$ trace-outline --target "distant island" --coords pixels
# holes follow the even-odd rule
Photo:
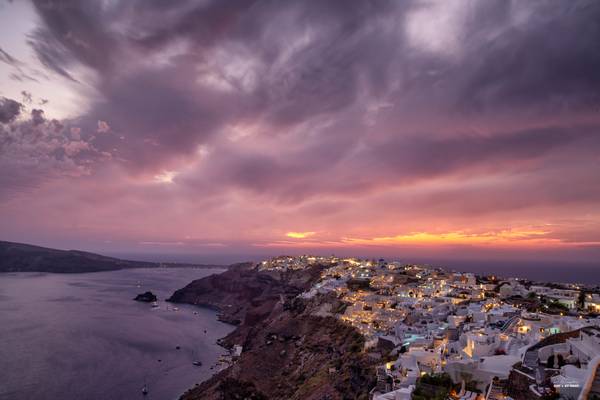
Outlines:
[[[133,299],[136,301],[145,302],[149,303],[150,302],[156,302],[158,299],[156,295],[150,291],[141,294],[139,294]]]
[[[227,268],[223,266],[215,265],[169,263],[162,263],[139,261],[124,260],[83,251],[73,250],[61,250],[14,242],[0,241],[0,272],[40,272],[63,273],[79,273],[109,271],[132,268],[186,267],[207,268]]]

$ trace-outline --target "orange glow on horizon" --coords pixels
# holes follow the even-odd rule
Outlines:
[[[343,242],[351,244],[370,245],[383,245],[406,244],[416,245],[459,244],[511,244],[556,244],[561,240],[552,238],[546,237],[552,231],[536,230],[508,229],[508,230],[481,232],[483,233],[471,233],[463,231],[455,231],[442,233],[414,232],[408,234],[384,237],[364,238],[344,238]]]
[[[287,232],[285,236],[295,239],[302,239],[307,238],[311,236],[315,235],[316,232]]]
[[[399,235],[367,238],[363,237],[342,237],[338,239],[320,240],[284,240],[255,244],[255,246],[266,247],[349,247],[370,246],[393,246],[400,245],[423,246],[466,245],[495,246],[502,247],[532,247],[581,245],[586,243],[568,242],[561,239],[549,236],[553,231],[531,228],[512,228],[514,229],[491,230],[479,232],[457,231],[451,231],[438,233],[424,232],[412,232]],[[289,232],[284,236],[294,239],[306,239],[315,234],[315,232]]]

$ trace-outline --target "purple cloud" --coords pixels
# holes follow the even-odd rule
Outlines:
[[[0,98],[0,123],[8,123],[13,121],[20,113],[22,108],[22,104],[14,100],[3,97],[4,98]]]
[[[279,225],[278,213],[294,209],[316,225],[331,215],[330,230],[375,230],[375,221],[420,220],[433,227],[429,213],[461,225],[470,213],[481,220],[501,212],[519,215],[539,206],[553,211],[528,218],[548,220],[553,213],[574,220],[581,215],[596,215],[600,183],[596,175],[600,145],[600,54],[598,50],[600,5],[589,1],[517,3],[503,1],[469,2],[324,1],[295,3],[264,1],[145,1],[82,2],[33,1],[40,22],[26,39],[43,65],[89,95],[81,114],[61,123],[46,119],[40,109],[28,110],[32,120],[20,121],[21,105],[0,101],[4,154],[12,171],[23,159],[28,166],[0,192],[22,191],[19,182],[29,182],[33,176],[88,176],[86,183],[109,186],[124,200],[154,197],[181,206],[191,214],[199,211],[185,199],[202,198],[207,225],[227,217],[221,212],[224,207],[244,215],[258,215],[257,207],[272,207],[274,211],[243,222],[245,228],[265,219]],[[319,232],[329,227],[282,227],[280,231]],[[15,64],[12,56],[0,51],[0,61]],[[112,191],[97,189],[97,199]],[[38,158],[44,169],[33,166]]]

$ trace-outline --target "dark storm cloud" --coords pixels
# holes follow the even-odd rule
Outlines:
[[[282,2],[270,1],[195,2],[135,1],[111,2],[35,1],[42,23],[29,38],[39,58],[51,69],[74,81],[77,66],[85,66],[97,74],[91,82],[99,94],[80,121],[86,127],[106,120],[112,131],[95,142],[103,150],[116,148],[127,170],[157,172],[197,158],[198,145],[210,147],[209,164],[188,172],[178,181],[203,190],[235,187],[271,193],[280,200],[298,202],[321,193],[353,193],[471,171],[475,174],[544,166],[544,159],[565,150],[573,157],[599,147],[593,123],[584,128],[545,119],[594,112],[600,87],[600,4],[592,1],[519,3],[502,1],[462,3],[462,7],[442,10],[452,22],[449,27],[434,11],[450,3],[359,1]],[[256,127],[246,140],[229,140],[226,136],[231,127],[250,130]],[[422,24],[440,23],[409,31],[418,12],[426,12]],[[474,134],[463,129],[472,118],[485,127]],[[497,120],[510,127],[495,127]]]
[[[558,149],[564,149],[567,144],[583,144],[582,148],[575,151],[582,153],[591,145],[600,146],[600,135],[598,135],[598,126],[573,127],[569,126],[510,132],[496,132],[491,136],[480,136],[464,135],[447,139],[432,139],[426,135],[369,145],[364,152],[357,155],[359,170],[370,169],[378,169],[378,175],[389,173],[410,179],[418,179],[424,177],[448,174],[461,170],[469,170],[477,165],[484,165],[491,169],[505,169],[519,166],[519,162],[536,160]]]
[[[398,89],[390,95],[409,114],[413,112],[434,111],[468,117],[490,114],[543,115],[549,113],[597,110],[600,105],[600,73],[600,51],[596,45],[600,40],[600,30],[596,22],[600,16],[600,5],[592,1],[560,2],[537,2],[523,3],[490,1],[464,4],[464,8],[468,10],[461,21],[456,47],[443,54],[411,48],[405,41],[396,50],[395,76],[399,81]],[[415,9],[428,7],[422,3],[411,7]],[[370,48],[378,48],[376,41],[370,41]],[[447,35],[442,27],[438,27],[440,36]]]
[[[111,64],[116,56],[115,52],[117,48],[116,38],[106,31],[111,15],[102,15],[102,2],[62,1],[41,0],[33,2],[45,25],[33,33],[30,39],[41,59],[45,61],[51,67],[63,74],[63,68],[69,65],[74,59],[85,65],[95,69],[107,72],[111,70]]]
[[[543,108],[547,111],[577,109],[600,106],[600,51],[598,44],[600,40],[600,27],[597,22],[600,18],[600,7],[597,2],[589,1],[573,2],[541,2],[534,9],[531,21],[523,26],[509,28],[490,41],[478,45],[465,63],[466,71],[462,71],[459,105],[471,111],[495,110],[499,107],[515,109],[521,107]]]
[[[178,38],[189,38],[193,40],[194,47],[198,49],[210,47],[219,40],[236,30],[245,13],[251,12],[258,2],[254,1],[235,0],[227,2],[210,2],[202,4],[194,1],[183,1],[176,4],[160,1],[135,1],[121,4],[121,11],[129,14],[136,29],[129,33],[128,37],[134,44],[149,50],[159,49]],[[248,39],[255,27],[245,30]]]
[[[105,119],[128,139],[121,142],[112,141],[106,145],[118,145],[129,160],[131,167],[160,166],[158,161],[193,153],[197,145],[207,142],[219,129],[240,119],[262,118],[268,120],[275,132],[282,132],[311,117],[342,111],[356,100],[360,79],[367,79],[375,86],[385,87],[387,54],[368,47],[382,36],[376,26],[361,26],[363,20],[380,17],[392,9],[392,3],[381,2],[348,4],[344,2],[316,3],[309,5],[296,4],[286,7],[276,2],[211,2],[200,5],[196,2],[182,2],[167,6],[161,2],[125,2],[104,7],[97,3],[37,1],[36,6],[44,23],[30,38],[33,47],[46,65],[70,79],[75,79],[69,70],[78,63],[94,69],[99,77],[97,88],[102,95],[90,112],[88,120]],[[299,28],[295,23],[306,27],[314,37],[310,46],[293,54],[277,67],[271,65],[294,41]],[[167,65],[138,65],[143,58],[159,55],[179,39],[188,44],[186,53],[171,58]],[[204,81],[199,83],[199,69],[206,70],[231,86],[232,91],[220,93]],[[221,74],[220,70],[236,63],[241,64],[230,74]],[[213,59],[222,48],[225,53],[214,65]],[[251,58],[255,63],[247,66],[243,57]],[[158,146],[140,146],[141,142],[158,144]],[[391,45],[388,39],[379,43]],[[129,64],[137,64],[131,71]]]
[[[3,97],[0,100],[0,123],[8,123],[14,120],[20,113],[22,108],[22,104],[14,100]]]
[[[186,183],[199,186],[203,190],[208,190],[215,181],[219,180],[220,184],[243,188],[258,193],[262,193],[283,202],[296,202],[308,198],[325,195],[360,196],[383,186],[392,188],[433,178],[458,175],[500,174],[512,175],[535,169],[540,176],[549,171],[544,182],[548,184],[548,193],[557,190],[558,186],[550,184],[552,174],[559,175],[562,170],[577,175],[597,164],[597,150],[600,146],[600,126],[563,126],[508,132],[497,132],[489,136],[476,136],[465,134],[455,137],[441,139],[426,135],[388,139],[364,144],[361,149],[348,157],[312,148],[295,154],[286,152],[285,157],[264,155],[259,153],[252,154],[216,152],[214,157],[209,157],[201,175],[186,178]],[[571,193],[575,193],[578,182],[571,181]],[[575,165],[574,159],[578,160],[579,170],[564,168]],[[585,179],[580,184],[586,186],[590,184],[590,179]],[[522,196],[526,203],[528,196]]]

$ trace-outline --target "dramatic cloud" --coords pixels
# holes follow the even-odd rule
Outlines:
[[[46,194],[66,184],[55,202],[70,204],[67,216],[52,210],[53,217],[82,227],[93,241],[112,236],[138,243],[180,243],[205,250],[211,242],[233,247],[282,246],[316,248],[428,245],[527,246],[596,246],[600,239],[600,179],[596,172],[600,166],[600,3],[586,0],[557,2],[471,1],[330,1],[304,2],[250,1],[63,1],[33,0],[37,24],[24,40],[50,75],[86,98],[79,113],[66,121],[54,121],[36,106],[45,106],[33,90],[23,91],[25,105],[6,99],[0,101],[2,163],[15,173],[0,188],[0,197],[33,196],[25,187]],[[29,68],[2,46],[0,60],[19,74]],[[5,213],[31,208],[48,209],[31,199],[26,203],[4,204]],[[89,202],[97,204],[95,217],[82,215]],[[21,227],[31,221],[25,217],[13,222]]]
[[[0,123],[8,123],[13,121],[20,113],[22,108],[22,104],[14,100],[6,98],[0,98]]]
[[[55,120],[47,120],[42,109],[31,109],[31,118],[15,120],[16,113],[11,118],[3,119],[0,125],[0,168],[2,172],[0,176],[0,201],[19,193],[31,194],[30,190],[51,179],[62,177],[76,177],[90,174],[97,163],[110,158],[110,153],[101,152],[93,146],[94,136],[88,135],[83,139],[79,133],[80,129],[76,127],[67,128],[62,122]],[[5,99],[18,105],[18,111],[21,107],[20,103]]]
[[[12,66],[18,66],[22,64],[21,62],[20,62],[0,47],[0,62],[2,62],[8,64]]]

